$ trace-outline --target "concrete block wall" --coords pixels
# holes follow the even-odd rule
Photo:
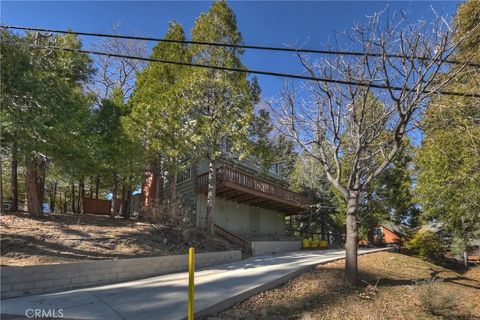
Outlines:
[[[1,267],[1,298],[7,298],[65,290],[82,287],[99,285],[143,278],[188,270],[188,255],[172,255],[167,256],[95,261],[61,264],[15,267]],[[195,264],[196,268],[237,261],[241,260],[241,250],[226,251],[195,254]]]
[[[292,252],[301,250],[301,241],[252,241],[252,255],[255,256],[272,254],[284,252]]]

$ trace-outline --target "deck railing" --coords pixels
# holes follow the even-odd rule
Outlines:
[[[304,195],[293,192],[281,186],[275,184],[228,167],[221,167],[217,169],[217,183],[228,182],[239,186],[245,188],[268,195],[300,205],[308,205],[308,198]],[[197,185],[200,189],[208,186],[208,173],[197,176]]]

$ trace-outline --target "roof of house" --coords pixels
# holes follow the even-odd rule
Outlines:
[[[405,225],[397,224],[391,221],[384,221],[379,224],[379,225],[389,230],[399,236],[403,236],[407,234]]]

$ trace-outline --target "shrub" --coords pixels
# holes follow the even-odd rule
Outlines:
[[[151,223],[163,226],[169,228],[184,228],[191,227],[193,222],[192,219],[193,215],[191,209],[184,206],[183,205],[181,200],[178,196],[176,202],[172,204],[166,201],[159,205],[155,205],[151,207],[144,209],[142,216],[145,220]],[[172,205],[176,207],[175,214],[172,214],[171,209],[172,209]]]
[[[445,251],[445,247],[442,242],[441,238],[436,234],[432,232],[426,231],[420,231],[415,234],[412,239],[406,242],[405,247],[410,253],[416,255],[430,259],[435,260],[439,260],[442,258]]]
[[[458,303],[459,298],[457,294],[453,292],[449,292],[442,290],[441,283],[444,279],[437,279],[433,278],[433,279],[425,281],[424,283],[419,283],[414,286],[414,290],[420,303],[422,308],[427,312],[434,315],[448,315],[453,310]]]

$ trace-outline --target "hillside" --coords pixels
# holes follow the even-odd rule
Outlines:
[[[92,215],[70,215],[60,214],[48,215],[41,219],[33,219],[24,214],[18,214],[0,215],[1,241],[0,265],[26,265],[77,262],[85,260],[102,260],[187,253],[190,244],[194,244],[198,252],[217,251],[233,249],[229,243],[220,238],[209,236],[195,229],[181,230],[171,230],[145,222],[118,218],[113,221],[106,216]]]

